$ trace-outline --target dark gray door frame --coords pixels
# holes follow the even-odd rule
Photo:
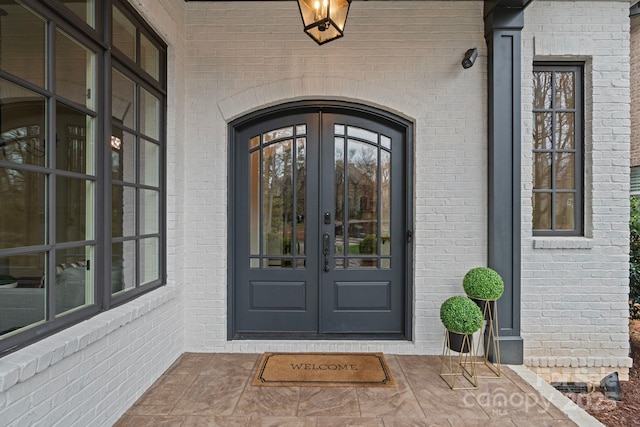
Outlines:
[[[521,31],[524,26],[524,10],[530,1],[520,0],[509,2],[485,1],[485,37],[488,48],[488,225],[488,265],[503,277],[505,284],[505,294],[498,302],[500,355],[502,364],[523,364],[523,340],[520,335],[521,319],[521,152]]]

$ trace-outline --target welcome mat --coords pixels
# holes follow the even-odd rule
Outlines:
[[[253,381],[253,386],[321,386],[364,387],[395,387],[396,383],[382,353],[265,353],[261,358],[256,375]]]

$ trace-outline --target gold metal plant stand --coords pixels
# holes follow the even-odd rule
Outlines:
[[[501,377],[500,349],[499,346],[498,333],[499,329],[498,324],[497,300],[477,300],[483,302],[483,318],[486,322],[485,329],[477,343],[476,354],[481,354],[480,350],[482,350],[484,364],[492,374],[482,375],[478,375],[478,378],[488,378]],[[495,357],[493,362],[488,359],[490,353]]]
[[[476,355],[470,334],[465,334],[462,343],[462,349],[468,348],[468,353],[458,352],[457,356],[452,355],[455,351],[450,348],[449,332],[445,330],[445,338],[444,342],[443,355],[441,356],[440,373],[441,378],[447,383],[452,390],[463,390],[474,389],[478,386],[476,366]],[[458,380],[464,381],[462,385],[457,386]]]

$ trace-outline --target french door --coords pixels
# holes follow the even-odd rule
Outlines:
[[[407,226],[407,128],[394,121],[361,111],[335,106],[308,106],[258,117],[234,127],[231,150],[233,154],[233,191],[230,242],[233,252],[230,298],[231,333],[235,338],[314,337],[374,336],[404,338],[408,336],[408,310],[407,260],[411,234]]]

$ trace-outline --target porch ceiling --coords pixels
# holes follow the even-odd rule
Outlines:
[[[526,6],[534,0],[447,0],[450,1],[484,1],[490,9],[499,5],[505,7],[517,7],[521,8]],[[255,1],[253,0],[183,0],[186,2],[194,2],[198,1],[203,2],[210,2],[231,1],[235,2],[250,1]],[[406,1],[443,1],[441,0],[403,0]],[[388,0],[353,0],[356,1],[390,1]],[[261,0],[264,1],[296,1],[294,0]]]

